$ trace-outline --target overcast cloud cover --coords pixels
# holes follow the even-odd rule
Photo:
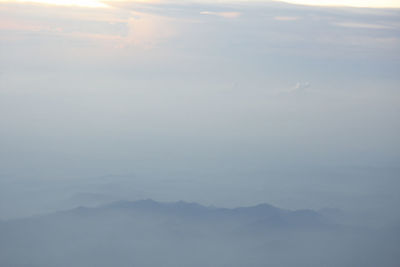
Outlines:
[[[270,203],[283,208],[337,208],[363,215],[368,223],[390,224],[399,219],[400,113],[400,11],[396,9],[370,9],[297,6],[280,2],[222,3],[160,1],[156,3],[111,1],[108,8],[72,7],[6,2],[0,4],[0,219],[16,218],[90,203],[97,204],[120,199],[134,200],[148,198],[164,201],[184,200],[225,207]]]

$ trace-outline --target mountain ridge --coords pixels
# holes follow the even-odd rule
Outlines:
[[[199,267],[204,266],[265,266],[269,264],[273,266],[299,266],[303,267],[318,266],[325,262],[332,262],[332,266],[349,266],[347,262],[352,262],[353,254],[363,255],[371,248],[378,250],[373,266],[378,266],[379,261],[388,257],[396,258],[391,254],[387,254],[384,244],[375,242],[383,235],[374,231],[346,228],[331,223],[317,212],[310,210],[285,210],[266,204],[234,208],[221,208],[182,201],[165,203],[148,199],[137,201],[119,201],[96,207],[78,207],[74,209],[0,223],[0,266],[33,266],[37,267],[100,266],[166,266],[170,267],[181,266]],[[393,237],[389,247],[396,247],[397,242]],[[337,253],[344,256],[337,259]],[[353,250],[361,246],[358,252]],[[349,247],[352,252],[348,255]]]

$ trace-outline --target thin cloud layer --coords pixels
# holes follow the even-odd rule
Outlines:
[[[76,6],[90,8],[105,8],[109,6],[102,2],[104,1],[98,0],[1,0],[0,3],[5,2],[5,3],[9,2],[14,3],[32,3],[46,5],[50,5],[69,6]]]
[[[219,12],[207,11],[203,11],[199,13],[203,15],[210,15],[219,16],[225,18],[236,18],[240,16],[242,14],[239,12]]]
[[[320,6],[338,6],[347,7],[345,6],[353,7],[357,7],[378,8],[400,8],[400,3],[396,0],[374,0],[370,1],[360,0],[326,0],[322,1],[316,0],[284,0],[284,2],[295,4],[305,5]]]

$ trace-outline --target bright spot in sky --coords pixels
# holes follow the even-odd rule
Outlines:
[[[0,2],[14,2],[33,3],[37,3],[46,4],[57,5],[72,6],[93,7],[107,7],[107,5],[97,0],[10,0],[1,0]]]
[[[281,1],[289,3],[304,5],[327,6],[346,6],[359,7],[382,8],[400,8],[400,0],[281,0]],[[57,5],[75,6],[92,7],[107,7],[108,5],[101,0],[0,0],[0,2],[16,2],[37,3]],[[218,2],[268,2],[272,0],[221,0]],[[182,0],[182,2],[188,1],[195,2],[215,2],[211,0]],[[161,2],[158,0],[132,0],[132,2]]]

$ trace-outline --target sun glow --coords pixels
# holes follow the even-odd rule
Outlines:
[[[30,3],[35,3],[51,5],[74,6],[89,7],[99,8],[103,7],[107,7],[107,5],[103,3],[99,0],[0,0],[0,4],[2,2],[9,2]]]
[[[275,0],[295,4],[305,5],[320,6],[343,6],[358,7],[381,8],[400,8],[400,0],[372,0],[368,1],[364,0],[299,0]],[[5,2],[33,3],[45,4],[50,5],[74,6],[91,7],[109,7],[106,3],[108,1],[96,0],[0,0],[0,3]],[[221,0],[218,2],[258,2],[269,1],[271,0]],[[135,2],[140,2],[155,3],[160,2],[160,0],[131,0]],[[210,0],[193,0],[193,2],[215,2]],[[127,0],[118,0],[122,2]]]

